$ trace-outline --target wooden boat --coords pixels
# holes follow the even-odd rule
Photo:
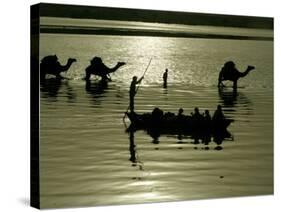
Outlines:
[[[218,121],[214,121],[210,120],[208,121],[203,118],[201,119],[197,119],[191,116],[186,116],[184,115],[178,116],[168,112],[162,115],[155,115],[151,113],[138,114],[134,112],[126,112],[127,115],[130,120],[131,125],[129,130],[141,130],[139,129],[150,131],[156,131],[160,133],[171,134],[199,134],[203,135],[208,134],[225,134],[227,131],[227,127],[234,121],[231,119],[223,119]]]

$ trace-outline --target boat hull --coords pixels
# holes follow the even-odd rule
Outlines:
[[[201,120],[195,120],[190,116],[184,116],[180,118],[177,116],[170,116],[168,117],[164,116],[159,118],[153,117],[151,113],[138,114],[136,113],[127,113],[127,115],[130,120],[131,124],[127,130],[128,131],[132,130],[135,131],[140,130],[144,130],[148,132],[148,134],[160,134],[183,135],[187,135],[193,137],[197,137],[201,138],[202,137],[208,136],[231,137],[230,133],[227,131],[227,127],[234,121],[230,119],[225,119],[218,122]]]

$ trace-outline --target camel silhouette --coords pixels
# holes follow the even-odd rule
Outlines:
[[[122,66],[126,64],[125,62],[119,62],[114,66],[116,67],[110,68],[108,67],[103,63],[101,58],[99,57],[94,57],[90,62],[91,64],[85,69],[86,75],[85,80],[90,80],[91,75],[96,75],[101,77],[103,82],[104,81],[111,80],[110,76],[109,74],[114,72],[116,71]]]
[[[252,70],[256,68],[253,66],[248,66],[246,70],[244,72],[240,72],[236,69],[235,64],[233,61],[229,61],[225,63],[223,68],[221,70],[219,74],[218,83],[218,87],[224,87],[222,81],[226,81],[228,80],[233,82],[233,88],[237,89],[237,83],[240,78],[247,76],[250,72]]]
[[[46,74],[50,74],[56,76],[57,79],[62,79],[65,77],[62,77],[59,73],[68,71],[73,62],[76,62],[76,59],[72,58],[69,58],[66,64],[67,65],[61,65],[56,55],[50,55],[45,57],[41,60],[40,67],[40,76],[41,80],[44,80],[46,75]]]

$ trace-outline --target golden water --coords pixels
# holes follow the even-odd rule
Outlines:
[[[46,86],[41,86],[40,109],[40,181],[41,204],[43,208],[66,207],[170,201],[237,196],[273,194],[273,41],[244,41],[177,38],[100,36],[88,35],[62,35],[42,34],[40,42],[40,57],[56,53],[63,64],[69,56],[78,59],[65,76],[72,79],[57,83],[49,79]],[[158,144],[152,143],[153,139],[143,131],[139,131],[134,134],[135,153],[137,158],[136,162],[131,162],[130,140],[122,120],[124,113],[128,106],[128,93],[130,81],[133,75],[141,76],[151,57],[152,62],[136,97],[136,111],[147,112],[157,106],[166,111],[176,112],[181,106],[187,115],[197,106],[202,111],[208,108],[212,114],[218,103],[222,105],[226,116],[235,120],[228,128],[234,139],[225,141],[221,144],[222,150],[216,150],[217,144],[211,142],[206,149],[204,144],[194,144],[191,139],[178,140],[176,136],[162,135]],[[244,70],[248,64],[256,66],[256,70],[240,81],[237,96],[230,87],[220,93],[216,87],[218,72],[225,61],[230,59],[235,61],[239,69]],[[120,60],[128,63],[112,75],[112,80],[107,87],[101,87],[95,78],[87,88],[82,78],[92,56],[101,56],[107,66],[113,66]],[[162,85],[162,74],[166,67],[169,71],[168,87],[164,89]]]

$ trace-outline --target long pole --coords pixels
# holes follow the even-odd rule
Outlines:
[[[151,63],[152,59],[153,58],[151,58],[142,76],[143,78],[146,73]],[[130,107],[129,105],[123,117],[123,123],[125,119],[125,118]],[[140,83],[136,89],[135,95],[136,95],[138,90],[140,86]]]
[[[151,58],[142,76],[143,78],[148,69],[151,63],[152,59],[153,58]],[[136,95],[137,93],[137,92],[140,86],[141,82],[140,83],[137,88],[136,91]]]

